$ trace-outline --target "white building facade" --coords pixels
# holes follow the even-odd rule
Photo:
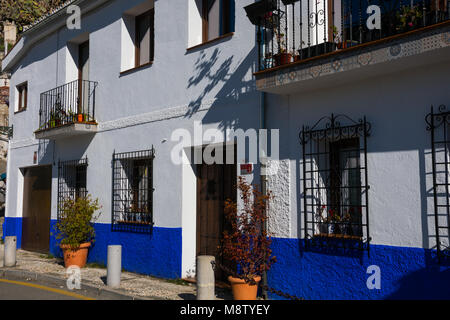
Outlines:
[[[302,1],[272,1],[273,8],[266,4],[256,27],[250,22],[252,1],[148,0],[75,0],[28,28],[1,66],[10,73],[10,122],[15,131],[9,145],[8,186],[4,234],[17,236],[19,248],[61,254],[52,232],[58,216],[58,205],[66,198],[88,193],[100,200],[102,214],[96,224],[96,241],[90,250],[89,261],[106,263],[107,245],[123,245],[123,265],[126,270],[167,278],[183,278],[195,275],[195,257],[200,254],[214,254],[223,230],[223,200],[237,197],[235,183],[240,174],[253,184],[265,183],[275,197],[270,208],[268,225],[277,261],[268,274],[268,286],[307,299],[449,298],[450,280],[447,250],[449,244],[447,115],[442,105],[449,104],[450,26],[447,15],[438,22],[396,35],[356,41],[342,47],[322,45],[337,37],[329,32],[305,28],[303,17],[311,16]],[[244,152],[236,152],[244,144],[231,138],[240,129],[249,136],[263,128],[270,131],[269,174],[260,179],[261,165],[251,146]],[[278,14],[283,25],[284,48],[292,46],[301,57],[282,65],[275,54],[283,44],[279,42],[268,12]],[[211,154],[209,143],[235,160],[227,164],[198,161],[197,154]],[[77,25],[73,4],[81,9],[80,29],[67,27]],[[328,9],[328,22],[344,18]],[[303,10],[300,21],[295,16],[295,11]],[[345,24],[335,32],[344,35]]]

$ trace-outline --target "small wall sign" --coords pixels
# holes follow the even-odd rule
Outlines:
[[[240,164],[240,167],[241,175],[247,175],[253,173],[253,164],[249,163],[251,164]]]

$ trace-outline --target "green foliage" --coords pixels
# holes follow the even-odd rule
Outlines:
[[[19,31],[23,31],[23,27],[30,24],[41,17],[60,5],[66,1],[63,0],[0,0],[0,21],[11,21],[15,22],[19,29]]]
[[[92,200],[90,194],[86,197],[80,197],[75,200],[68,199],[63,202],[60,208],[60,216],[56,225],[55,224],[56,239],[61,240],[61,244],[69,246],[74,249],[78,248],[83,243],[96,241],[94,240],[95,234],[95,230],[93,224],[99,217],[100,213],[96,214],[97,211],[101,208],[99,204],[98,199]]]

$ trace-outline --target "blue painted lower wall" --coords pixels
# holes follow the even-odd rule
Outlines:
[[[21,248],[22,230],[22,218],[19,218],[5,217],[3,225],[3,233],[2,237],[3,241],[6,236],[16,236],[17,238],[17,248]]]
[[[112,232],[111,224],[95,224],[96,240],[89,252],[88,262],[96,262],[106,265],[107,261],[107,249],[108,245],[122,245],[122,267],[127,271],[150,275],[165,278],[181,278],[182,236],[181,228],[166,228],[154,227],[151,234],[147,234],[126,232]],[[62,252],[54,235],[50,236],[50,252],[56,256],[62,257]],[[56,220],[51,220],[51,229],[53,232]]]
[[[425,249],[376,245],[371,245],[369,257],[368,252],[344,252],[333,250],[306,249],[304,240],[272,238],[272,248],[277,260],[268,274],[269,287],[307,299],[450,299],[450,262],[445,260],[438,263],[434,250]],[[89,253],[88,262],[107,263],[107,245],[122,245],[124,270],[166,278],[180,278],[182,265],[182,228],[154,228],[152,234],[142,234],[126,232],[112,232],[110,224],[95,224],[96,240]],[[17,235],[18,247],[21,246],[22,218],[5,218],[3,229],[5,236]],[[372,265],[379,266],[381,273],[381,289],[368,290],[366,282],[371,275],[367,273],[367,268]],[[50,251],[57,256],[63,255],[53,234],[50,241]],[[282,299],[272,294],[271,299]],[[52,230],[56,222],[51,220]]]
[[[370,245],[370,257],[367,252],[340,252],[336,250],[315,250],[311,248],[305,249],[305,241],[297,239],[286,239],[272,238],[273,255],[277,256],[277,261],[272,267],[268,275],[268,284],[275,289],[307,299],[442,299],[450,299],[450,264],[446,260],[439,264],[435,255],[435,251],[425,249],[376,245]],[[372,273],[368,274],[366,269],[372,265],[376,265],[380,268],[381,280],[381,289],[369,290],[366,283]],[[271,296],[272,299],[282,299],[277,296]]]

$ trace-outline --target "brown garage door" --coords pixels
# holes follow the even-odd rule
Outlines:
[[[22,248],[25,250],[40,252],[49,252],[50,228],[51,206],[51,190],[52,166],[46,166],[40,167],[28,168],[24,170],[24,186],[23,209],[22,242]]]

